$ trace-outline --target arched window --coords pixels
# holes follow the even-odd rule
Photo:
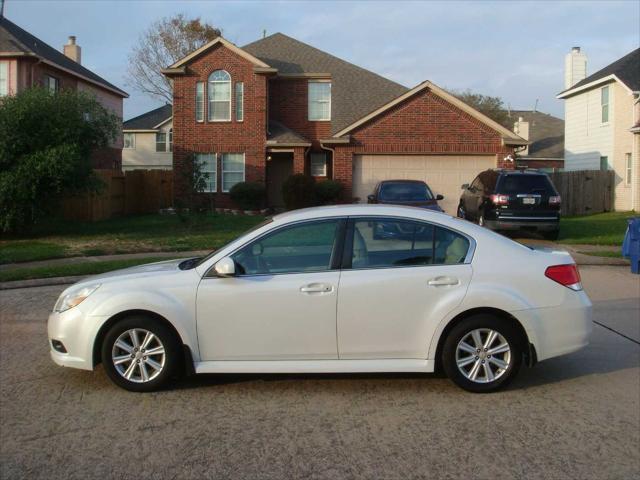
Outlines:
[[[220,121],[231,121],[231,78],[227,71],[221,70],[216,70],[209,76],[208,83],[208,99],[209,103],[208,114],[208,120],[213,122]]]

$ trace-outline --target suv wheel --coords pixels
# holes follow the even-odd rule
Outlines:
[[[488,393],[499,389],[507,385],[516,375],[522,363],[522,351],[520,338],[516,329],[504,319],[491,315],[481,314],[469,317],[454,327],[445,340],[442,357],[443,367],[448,377],[459,386],[467,391],[479,393]]]
[[[180,345],[173,332],[164,325],[151,318],[143,316],[131,316],[123,319],[115,324],[108,330],[102,345],[102,360],[106,373],[115,384],[127,390],[139,392],[148,392],[157,390],[166,385],[179,369],[181,361],[180,350]]]

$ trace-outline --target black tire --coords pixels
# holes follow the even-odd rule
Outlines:
[[[173,331],[158,320],[146,316],[136,315],[123,318],[112,326],[105,335],[101,350],[102,363],[109,378],[117,385],[127,390],[137,392],[149,392],[158,390],[164,387],[182,371],[183,358],[181,354],[181,344]],[[137,382],[127,379],[117,369],[112,358],[112,354],[115,342],[124,333],[133,329],[143,329],[155,335],[165,350],[164,363],[158,374],[150,380],[142,382]],[[142,361],[148,357],[142,357],[140,361]],[[154,341],[154,345],[159,345]]]
[[[547,240],[556,241],[559,237],[559,230],[552,230],[554,231],[550,231],[542,232],[543,238]]]
[[[523,341],[517,329],[505,319],[488,314],[479,314],[464,319],[450,331],[445,340],[442,355],[442,366],[449,379],[465,390],[476,393],[489,393],[503,388],[510,383],[517,374],[522,364],[523,352]],[[502,335],[510,347],[510,360],[508,366],[495,380],[482,383],[471,380],[464,375],[458,367],[456,357],[457,348],[459,343],[473,331],[479,329],[490,329]],[[489,366],[487,361],[487,366],[492,369],[496,367]]]

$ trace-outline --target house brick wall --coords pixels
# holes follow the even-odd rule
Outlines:
[[[253,64],[224,47],[219,45],[194,60],[187,66],[187,75],[175,76],[174,81],[173,122],[174,128],[174,197],[179,200],[185,198],[185,185],[183,172],[189,168],[188,160],[194,153],[245,153],[245,181],[265,182],[265,151],[266,133],[267,95],[267,78],[263,75],[254,73]],[[209,76],[214,70],[224,69],[230,74],[233,87],[238,82],[244,82],[244,120],[238,123],[235,119],[235,95],[232,94],[232,119],[228,122],[208,122],[205,107],[205,122],[196,122],[195,113],[196,83],[200,81],[207,82]],[[221,164],[218,160],[218,193],[213,194],[216,206],[223,207],[232,206],[228,194],[221,193]]]
[[[514,163],[503,159],[509,155],[513,155],[513,148],[503,146],[500,134],[478,120],[428,90],[424,90],[350,133],[352,140],[350,145],[341,145],[336,147],[333,165],[333,177],[345,184],[345,195],[348,200],[351,196],[352,172],[353,156],[359,154],[445,154],[460,155],[495,154],[497,168],[514,168]]]

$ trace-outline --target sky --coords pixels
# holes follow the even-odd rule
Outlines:
[[[225,38],[240,46],[261,38],[264,30],[269,34],[281,32],[409,87],[427,79],[447,89],[468,90],[501,98],[511,109],[533,109],[538,99],[538,110],[563,118],[564,105],[554,96],[563,89],[564,56],[574,46],[580,46],[588,59],[588,74],[593,73],[640,46],[640,1],[446,1],[251,1],[21,0],[5,0],[5,16],[52,46],[60,49],[70,35],[75,35],[82,50],[82,64],[129,93],[124,103],[124,118],[128,119],[161,105],[160,101],[140,93],[127,84],[125,76],[129,53],[141,34],[153,21],[179,13],[200,18],[222,29]]]

